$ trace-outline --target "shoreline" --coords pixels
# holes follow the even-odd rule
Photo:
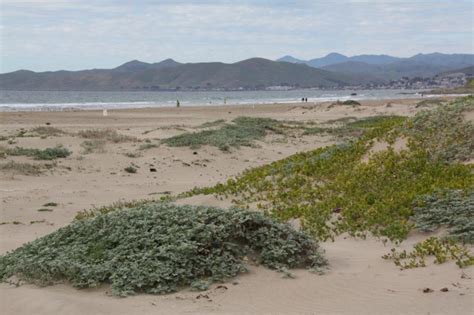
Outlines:
[[[23,112],[64,112],[87,111],[97,111],[105,109],[110,110],[156,109],[167,108],[176,108],[176,105],[147,102],[112,102],[108,103],[100,102],[95,103],[30,103],[14,103],[0,104],[0,113]],[[254,101],[222,104],[212,103],[207,105],[202,103],[190,104],[182,103],[180,108],[210,108],[223,106],[232,108],[240,106],[288,105],[309,104],[323,104],[329,102],[344,101],[349,99],[361,102],[366,101],[392,101],[415,100],[420,100],[432,98],[440,98],[449,99],[473,95],[469,93],[459,94],[454,93],[444,94],[431,93],[429,94],[407,93],[405,94],[400,94],[400,98],[389,97],[387,98],[376,98],[372,97],[366,98],[354,96],[331,97],[316,99],[309,99],[308,102],[301,102],[301,100],[267,101]],[[407,97],[412,94],[414,97]]]
[[[207,121],[210,119],[223,119],[233,118],[244,115],[270,117],[270,116],[281,115],[294,110],[302,110],[309,113],[312,110],[322,110],[335,102],[331,101],[325,101],[323,102],[272,103],[264,104],[210,105],[172,107],[111,108],[107,109],[107,116],[103,116],[103,109],[86,109],[39,111],[0,111],[0,120],[3,126],[10,127],[13,125],[28,125],[32,123],[40,121],[44,124],[50,123],[53,126],[66,126],[70,124],[72,120],[75,125],[79,119],[87,125],[92,124],[108,124],[113,121],[122,124],[129,124],[140,123],[144,120],[157,119],[159,124],[170,124],[169,119],[185,119],[184,124],[188,120],[194,120]],[[388,104],[397,103],[401,105],[407,105],[419,102],[421,98],[405,98],[401,99],[367,100],[361,101],[362,107],[377,107],[383,104]],[[296,115],[295,119],[312,119],[312,117],[299,117]],[[456,97],[444,97],[443,100],[450,100]],[[353,110],[352,106],[341,106],[341,108],[347,107]],[[319,117],[314,117],[317,121]],[[342,115],[341,112],[336,115]],[[83,120],[87,117],[87,121]]]
[[[260,98],[253,95],[238,94],[224,95],[226,94],[213,95],[211,91],[208,99],[193,98],[193,92],[185,92],[181,94],[177,94],[170,98],[159,100],[144,96],[139,100],[127,100],[127,97],[116,101],[115,100],[97,101],[92,100],[76,101],[70,101],[79,96],[64,95],[68,100],[64,101],[27,103],[23,102],[5,102],[9,98],[0,99],[0,112],[39,112],[96,110],[109,109],[107,110],[144,108],[150,109],[161,108],[176,108],[176,100],[180,101],[182,107],[201,107],[224,106],[230,107],[241,106],[251,106],[293,104],[305,104],[305,102],[301,102],[301,97],[306,97],[309,103],[319,103],[349,100],[364,101],[381,101],[411,99],[417,99],[433,97],[440,97],[437,95],[423,95],[423,90],[406,90],[410,92],[403,92],[404,90],[390,90],[390,92],[398,91],[398,93],[378,94],[381,90],[359,90],[358,95],[342,94],[344,95],[336,95],[341,90],[330,90],[329,94],[315,95],[305,95],[305,93],[310,93],[312,90],[295,90],[291,93],[301,93],[297,95],[265,95],[265,97]],[[280,93],[277,91],[264,91],[261,93]],[[64,93],[77,93],[75,92],[68,92],[64,91]],[[35,93],[38,91],[30,91]],[[248,93],[244,91],[241,93]]]
[[[38,103],[26,104],[22,103],[10,104],[0,104],[0,113],[19,112],[66,112],[85,111],[118,110],[149,109],[147,110],[167,108],[165,109],[176,108],[176,105],[172,105],[160,103],[142,102],[112,102],[108,103],[98,102],[96,103],[68,103],[64,104],[44,103]],[[438,98],[449,99],[468,96],[473,94],[427,94],[409,93],[407,94],[401,94],[401,98],[395,98],[391,97],[387,98],[361,98],[348,96],[333,98],[308,99],[308,102],[301,102],[301,100],[267,101],[258,102],[254,101],[222,104],[201,104],[203,103],[190,104],[182,103],[180,108],[204,108],[225,107],[234,108],[240,106],[253,106],[280,105],[323,104],[328,102],[332,102],[348,100],[353,100],[361,102],[368,101],[376,102],[383,101],[421,100],[432,98]],[[407,97],[412,94],[414,97]]]

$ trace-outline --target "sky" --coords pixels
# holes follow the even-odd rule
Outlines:
[[[202,62],[211,61],[234,62],[253,57],[275,59],[285,55],[291,55],[304,60],[323,56],[331,52],[337,52],[348,55],[367,54],[387,54],[402,57],[407,57],[419,53],[441,52],[446,53],[474,53],[474,0],[468,0],[323,0],[286,0],[234,0],[173,1],[131,0],[0,0],[0,73],[24,69],[36,71],[71,70],[98,68],[113,68],[127,61],[135,59],[147,62],[156,62],[170,57],[180,62]]]

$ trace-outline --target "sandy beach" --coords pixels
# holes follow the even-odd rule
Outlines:
[[[229,153],[207,146],[196,149],[160,145],[160,140],[186,132],[198,131],[202,124],[222,119],[228,122],[239,116],[274,118],[278,120],[321,123],[346,117],[359,118],[380,115],[395,115],[412,116],[425,107],[417,107],[418,99],[363,101],[361,106],[345,106],[328,103],[315,103],[177,108],[109,110],[106,117],[99,111],[29,112],[0,112],[0,134],[6,138],[42,125],[60,129],[63,133],[45,137],[35,136],[15,137],[12,142],[2,141],[0,145],[7,147],[24,147],[41,149],[62,145],[73,152],[68,158],[57,160],[56,165],[38,176],[28,176],[5,170],[0,170],[2,205],[0,211],[0,254],[7,252],[70,223],[78,211],[96,206],[108,205],[121,200],[150,199],[186,191],[194,187],[210,186],[236,175],[248,168],[263,165],[289,156],[295,153],[314,149],[336,143],[337,139],[329,135],[270,134],[254,147],[232,148]],[[294,279],[283,278],[282,274],[257,266],[252,266],[249,273],[222,284],[216,284],[203,293],[185,290],[172,294],[160,296],[142,294],[125,298],[112,297],[106,286],[97,289],[77,290],[66,283],[42,288],[29,284],[16,285],[0,283],[0,314],[181,314],[186,313],[221,314],[470,314],[474,309],[473,268],[460,269],[451,262],[441,265],[430,264],[426,267],[401,271],[391,262],[380,259],[393,246],[374,239],[360,240],[341,235],[335,241],[322,243],[330,267],[322,276],[303,270],[296,270]],[[76,135],[82,129],[111,129],[134,140],[119,142],[107,141],[99,151],[86,154],[82,145],[84,139]],[[218,200],[211,196],[197,196],[177,201],[182,204],[229,206],[230,200]],[[408,249],[428,235],[412,234],[400,247]],[[26,157],[8,156],[0,161],[40,163]],[[51,201],[58,204],[52,211],[37,211]],[[134,175],[123,170],[132,164],[138,171]],[[423,288],[431,288],[434,292],[424,293]],[[152,144],[147,149],[143,149],[143,144]]]

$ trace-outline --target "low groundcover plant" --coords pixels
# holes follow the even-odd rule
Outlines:
[[[80,288],[93,287],[110,282],[113,294],[123,296],[137,292],[162,294],[175,291],[187,286],[205,290],[212,282],[225,280],[247,271],[246,261],[253,260],[269,268],[284,271],[288,268],[302,267],[319,268],[326,264],[315,241],[311,237],[284,224],[278,223],[258,212],[233,208],[228,210],[210,207],[180,206],[164,203],[150,203],[139,207],[119,210],[75,221],[69,225],[0,257],[0,278],[6,280],[13,275],[41,285],[48,285],[64,279]]]

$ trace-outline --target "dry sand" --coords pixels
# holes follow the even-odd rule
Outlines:
[[[414,115],[418,110],[414,105],[417,100],[394,100],[390,101],[365,101],[360,107],[332,106],[328,104],[294,104],[122,110],[109,111],[108,117],[102,117],[102,111],[0,113],[1,135],[12,135],[22,128],[27,130],[47,123],[72,134],[84,129],[111,128],[122,134],[138,137],[142,142],[107,143],[104,153],[82,154],[81,142],[85,140],[75,135],[54,136],[43,139],[36,137],[16,138],[17,144],[0,143],[5,146],[44,148],[61,144],[73,151],[71,156],[60,161],[53,170],[39,176],[29,176],[0,172],[0,190],[2,198],[0,221],[8,223],[0,225],[0,253],[4,253],[70,223],[77,211],[95,206],[107,205],[119,200],[158,198],[165,192],[179,193],[195,186],[212,185],[251,167],[265,164],[301,151],[309,150],[334,143],[334,139],[322,136],[288,137],[273,135],[258,143],[260,147],[233,149],[229,154],[212,147],[203,147],[197,150],[186,148],[171,148],[164,145],[146,150],[137,150],[146,138],[156,144],[161,139],[187,131],[198,130],[194,128],[202,123],[221,119],[230,120],[239,116],[268,117],[278,119],[321,122],[344,117],[361,117],[385,114]],[[66,284],[40,288],[34,285],[0,285],[0,314],[150,314],[205,313],[273,314],[278,313],[309,314],[471,314],[474,309],[472,286],[473,267],[462,271],[452,263],[402,271],[380,257],[392,247],[375,240],[358,240],[341,236],[334,242],[323,243],[331,268],[323,275],[316,275],[304,270],[294,271],[296,279],[284,279],[281,274],[256,266],[247,274],[204,292],[183,291],[165,296],[139,295],[121,299],[109,296],[107,287],[91,290],[77,290]],[[229,201],[220,201],[210,196],[198,196],[178,201],[182,203],[228,206]],[[412,235],[401,247],[407,248],[427,235]],[[58,202],[51,212],[37,212],[46,202]],[[132,163],[139,167],[137,174],[128,174],[122,170]],[[5,160],[32,161],[22,157],[9,157]],[[124,154],[138,152],[142,156],[131,158]],[[422,293],[424,287],[434,289],[433,293]],[[149,172],[150,167],[156,168],[157,172]],[[449,292],[440,292],[445,286]]]

